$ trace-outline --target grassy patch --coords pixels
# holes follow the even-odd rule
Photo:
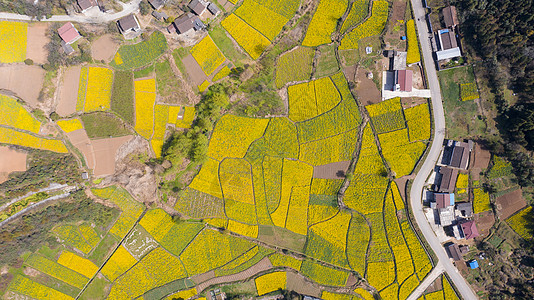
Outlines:
[[[153,74],[154,70],[154,65],[150,65],[145,68],[138,70],[134,71],[134,79],[142,78],[151,76]]]
[[[148,64],[161,55],[167,48],[167,42],[165,37],[161,32],[157,31],[152,34],[148,40],[132,45],[124,45],[120,47],[114,59],[110,64],[113,67],[117,69],[123,70],[139,68]]]
[[[259,225],[259,239],[270,244],[276,245],[296,251],[303,253],[306,241],[306,236],[300,235],[291,231],[287,229],[273,226],[267,226]]]
[[[93,279],[93,280],[81,295],[78,299],[85,300],[96,299],[100,299],[107,286],[109,282],[103,278],[99,278],[97,277]]]
[[[128,71],[116,71],[115,74],[113,87],[112,92],[112,96],[111,109],[115,112],[126,121],[131,124],[134,124],[134,100],[133,83],[133,79],[132,72]]]
[[[107,234],[100,242],[90,255],[88,258],[92,261],[99,265],[103,264],[104,260],[106,259],[109,252],[116,244],[118,241],[115,237],[115,236],[111,234]]]
[[[174,74],[172,70],[170,65],[169,60],[166,59],[161,62],[156,63],[155,67],[158,92],[159,95],[165,98],[177,98],[179,92],[181,87],[180,83]]]
[[[339,70],[339,66],[335,52],[335,45],[325,45],[319,47],[319,55],[317,61],[317,65],[315,75],[315,77],[320,77],[332,74]],[[348,57],[351,58],[353,57]],[[351,62],[352,64],[352,59]]]
[[[243,60],[248,59],[246,55],[239,51],[234,45],[233,41],[226,35],[226,31],[219,25],[212,28],[209,33],[214,42],[217,46],[223,53],[226,58],[233,62],[236,66],[240,66],[240,61]]]
[[[184,76],[187,76],[187,74],[185,66],[182,61],[182,57],[183,58],[188,55],[189,55],[189,48],[178,48],[174,50],[172,54],[176,65],[180,71]]]
[[[459,139],[483,135],[486,129],[486,124],[478,114],[476,102],[470,101],[460,101],[460,84],[474,82],[474,75],[471,67],[462,67],[440,71],[439,77],[447,127],[447,137]]]
[[[352,50],[339,50],[339,54],[342,64],[346,66],[352,66],[359,62],[360,57],[359,55],[359,51],[354,49],[350,49]]]
[[[113,115],[109,113],[99,113],[84,114],[81,118],[83,122],[89,138],[102,138],[117,137],[127,135],[132,133],[124,123],[120,119]]]

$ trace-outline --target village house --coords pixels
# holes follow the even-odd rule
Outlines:
[[[449,257],[453,259],[454,261],[458,261],[462,260],[462,256],[463,257],[457,244],[455,243],[451,243],[447,245],[446,244],[445,248]]]
[[[188,8],[190,8],[192,12],[199,16],[203,14],[206,10],[207,9],[207,5],[199,0],[193,0],[188,4]]]
[[[153,7],[154,10],[158,10],[165,5],[166,0],[148,0],[149,4]]]
[[[205,28],[204,24],[198,17],[194,15],[189,13],[190,14],[185,14],[180,17],[167,27],[167,30],[171,33],[186,34],[201,30]]]
[[[80,8],[82,13],[84,13],[88,10],[94,7],[98,6],[98,4],[97,0],[77,0],[77,3]]]
[[[81,38],[82,37],[79,33],[78,31],[71,22],[68,22],[62,26],[58,29],[58,34],[64,43],[69,45],[75,42]]]
[[[454,6],[448,6],[442,9],[442,11],[443,19],[446,27],[448,28],[452,28],[458,25],[459,24],[457,16],[456,7]]]
[[[437,32],[439,44],[438,43],[439,49],[436,53],[436,57],[438,61],[445,60],[457,57],[462,56],[461,51],[457,44],[456,35],[452,29],[442,29]]]
[[[217,16],[218,16],[221,11],[220,10],[215,4],[210,2],[207,7],[208,10],[212,15]]]
[[[456,209],[462,217],[467,218],[468,218],[472,217],[473,213],[472,203],[470,202],[461,202],[456,204]]]
[[[439,173],[441,178],[440,183],[438,189],[439,192],[444,193],[451,193],[454,191],[457,178],[458,174],[458,170],[447,167],[440,167]]]
[[[136,17],[132,14],[131,14],[122,18],[117,21],[120,30],[123,35],[132,32],[136,32],[140,30],[141,29]]]
[[[465,221],[459,224],[460,230],[461,228],[462,236],[467,240],[475,238],[479,236],[479,234],[478,230],[474,221],[470,220],[469,221]]]

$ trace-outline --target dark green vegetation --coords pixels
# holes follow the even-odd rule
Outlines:
[[[117,137],[127,135],[132,133],[125,123],[114,115],[109,113],[99,112],[94,113],[86,114],[81,116],[82,121],[85,129],[89,138],[102,138]]]
[[[444,108],[447,113],[445,115],[447,127],[447,137],[454,139],[458,139],[481,136],[485,133],[486,126],[482,116],[478,114],[477,104],[473,101],[460,101],[460,84],[474,82],[474,77],[472,67],[462,67],[440,71],[439,76]]]
[[[114,75],[114,81],[113,85],[112,94],[111,109],[115,112],[122,118],[130,124],[134,125],[134,90],[133,83],[132,72],[128,71],[116,71]]]
[[[471,52],[484,60],[483,65],[494,99],[498,114],[497,120],[500,137],[492,139],[493,150],[508,157],[512,163],[519,182],[522,186],[534,186],[534,163],[528,151],[534,150],[534,56],[530,53],[534,42],[532,31],[534,24],[534,6],[532,1],[516,0],[508,0],[481,2],[473,0],[457,0],[460,10],[460,16],[463,22],[463,29],[467,42],[471,48]],[[512,89],[517,95],[517,102],[513,103],[506,99],[505,93],[506,89]]]
[[[43,209],[26,215],[19,219],[7,224],[0,229],[0,261],[0,265],[15,263],[21,254],[28,251],[34,252],[47,243],[54,249],[57,244],[56,238],[50,234],[53,227],[62,222],[75,222],[83,220],[92,222],[102,227],[106,226],[118,215],[118,211],[114,209],[94,202],[86,197],[84,191],[80,191],[73,194],[70,201],[64,201],[54,204]]]
[[[0,205],[10,199],[24,195],[28,192],[40,189],[46,187],[52,182],[62,184],[75,184],[81,181],[81,174],[78,168],[75,158],[69,154],[60,154],[46,151],[32,150],[28,156],[28,171],[12,173],[7,181],[0,184],[0,194],[3,196],[0,199]]]
[[[62,51],[58,50],[62,48],[61,44],[62,40],[57,33],[57,29],[63,24],[58,23],[54,23],[49,27],[47,35],[51,38],[49,42],[45,47],[48,53],[47,59],[47,63],[42,67],[48,71],[57,70],[58,67],[62,65],[76,65],[80,64],[84,62],[93,62],[90,51],[90,46],[86,43],[81,43],[77,44],[76,50],[72,55],[67,55]]]
[[[71,8],[67,1],[57,0],[45,0],[36,2],[32,1],[20,0],[2,0],[0,3],[0,11],[5,12],[9,12],[26,15],[40,19],[46,16],[50,17],[53,14],[67,14],[67,8]]]

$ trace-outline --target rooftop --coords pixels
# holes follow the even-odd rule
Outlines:
[[[467,169],[468,165],[469,153],[469,146],[467,143],[459,142],[455,142],[455,144],[453,150],[450,164],[451,166],[456,168]]]
[[[471,202],[461,202],[456,204],[456,209],[460,212],[463,217],[471,217],[473,213],[473,209],[472,204]]]
[[[72,43],[81,37],[79,33],[71,22],[68,22],[62,26],[58,29],[58,33],[61,38],[64,42],[68,44]]]
[[[468,262],[468,264],[471,269],[475,269],[479,267],[479,265],[477,261],[478,260],[472,260]]]
[[[398,73],[398,77],[397,81],[400,86],[400,91],[412,92],[412,80],[413,74],[412,70],[399,70]]]
[[[157,10],[162,7],[165,3],[165,0],[148,0],[148,1],[152,7],[156,10]]]
[[[132,14],[130,14],[118,20],[119,27],[120,27],[122,31],[127,31],[133,29],[139,28],[139,25],[134,15]]]
[[[457,178],[458,174],[458,170],[447,167],[440,167],[439,173],[441,174],[441,179],[439,187],[439,192],[450,193],[454,191]]]
[[[95,0],[77,0],[78,5],[79,5],[82,10],[83,11],[84,11],[95,6],[97,6],[97,1]]]
[[[441,50],[446,50],[458,47],[458,46],[455,33],[451,30],[446,29],[444,30],[440,30]]]
[[[188,6],[195,14],[200,15],[203,13],[206,8],[205,4],[204,4],[198,0],[192,0],[189,4]]]
[[[455,201],[454,194],[452,193],[436,193],[435,195],[434,193],[435,200],[437,205],[436,208],[445,208],[449,206],[453,206]]]
[[[207,7],[207,9],[214,15],[218,15],[216,14],[220,13],[220,9],[213,3],[209,3]]]
[[[462,56],[459,46],[455,48],[449,49],[436,52],[436,57],[438,61],[443,60],[449,59]]]
[[[457,18],[457,14],[455,6],[449,6],[444,8],[443,7],[442,12],[443,16],[446,27],[452,27],[458,25],[459,23]]]
[[[453,243],[450,244],[445,247],[449,256],[449,257],[453,258],[454,261],[458,261],[462,259],[462,254],[457,244]]]
[[[470,239],[475,238],[479,236],[478,230],[474,221],[467,221],[460,224],[465,239]]]

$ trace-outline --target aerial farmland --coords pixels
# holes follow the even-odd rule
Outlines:
[[[73,1],[64,7],[51,0],[52,14],[39,20],[10,12],[0,16],[0,257],[0,296],[6,299],[294,299],[305,296],[321,299],[461,299],[456,288],[416,224],[410,202],[410,187],[429,151],[434,135],[433,105],[429,99],[423,60],[410,0],[270,0],[108,1]],[[385,94],[386,71],[410,73],[409,91]],[[460,86],[462,101],[478,98],[476,86],[468,83]],[[491,210],[488,196],[479,188],[475,212]],[[529,234],[516,214],[508,221],[522,237]],[[468,189],[467,174],[458,180],[458,188]]]

